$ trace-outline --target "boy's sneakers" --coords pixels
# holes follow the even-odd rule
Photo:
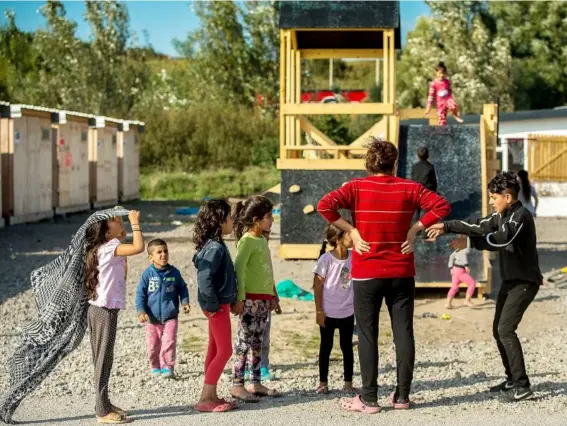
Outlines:
[[[160,368],[154,368],[151,370],[151,374],[154,376],[161,376],[162,372]]]
[[[175,376],[172,368],[166,368],[168,367],[161,369],[161,374],[163,378],[167,378],[171,379],[175,378]]]
[[[501,394],[500,399],[503,402],[516,402],[521,401],[531,396],[534,392],[528,387],[517,387],[512,390],[510,390]]]
[[[506,392],[514,388],[514,385],[512,381],[507,380],[497,385],[490,388],[489,391],[491,393],[495,393]]]

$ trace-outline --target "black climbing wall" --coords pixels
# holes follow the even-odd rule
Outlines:
[[[414,125],[400,127],[400,155],[398,176],[410,179],[412,167],[417,161],[417,149],[425,145],[429,150],[431,163],[435,166],[438,180],[438,192],[450,202],[452,210],[449,219],[466,219],[480,217],[482,205],[480,135],[479,126],[440,126]],[[415,258],[418,281],[424,282],[447,281],[451,279],[446,266],[448,258],[452,251],[447,245],[450,238],[455,238],[448,236],[440,239],[436,244],[422,243],[416,244]],[[470,258],[473,277],[482,279],[482,257],[480,252],[474,251]]]
[[[430,152],[430,159],[436,168],[439,182],[438,191],[451,202],[452,212],[448,219],[464,219],[480,217],[482,198],[481,192],[480,137],[478,126],[400,126],[400,155],[398,175],[405,178],[411,178],[411,168],[417,160],[416,151],[421,146],[427,146]],[[310,203],[316,208],[318,202],[323,195],[355,177],[362,177],[366,175],[366,171],[338,170],[282,170],[281,198],[282,202],[281,221],[281,243],[286,244],[319,244],[322,240],[326,223],[318,213],[304,214],[302,209]],[[448,246],[449,239],[454,237],[443,237],[435,244],[420,241],[416,244],[415,259],[418,282],[438,282],[451,281],[447,263],[451,250]],[[480,252],[473,252],[470,259],[473,276],[477,279],[482,279],[482,260]],[[300,193],[290,194],[289,187],[294,184],[300,185],[301,189]],[[351,213],[344,211],[343,216],[349,218]]]
[[[303,208],[310,203],[316,209],[318,201],[327,193],[338,188],[344,183],[356,177],[366,176],[366,172],[361,170],[281,170],[281,244],[318,244],[323,242],[326,222],[316,211],[309,214],[303,214]],[[298,193],[289,193],[289,187],[294,184],[299,185],[301,189]],[[350,212],[342,210],[343,217],[350,218]]]

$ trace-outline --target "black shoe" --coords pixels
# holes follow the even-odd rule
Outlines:
[[[521,401],[531,396],[534,392],[528,387],[516,387],[513,391],[509,391],[501,394],[500,399],[503,402],[516,402]]]
[[[490,388],[489,391],[491,393],[495,393],[506,392],[514,388],[514,385],[512,381],[507,380],[497,385]]]

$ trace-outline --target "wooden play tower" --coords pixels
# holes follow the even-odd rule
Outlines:
[[[397,110],[396,105],[396,49],[400,49],[400,24],[399,1],[286,1],[280,3],[280,152],[277,165],[281,173],[281,241],[280,256],[285,259],[316,259],[319,254],[325,222],[315,211],[318,200],[325,194],[353,178],[366,176],[364,163],[365,145],[370,135],[392,141],[400,150],[399,176],[408,178],[418,145],[427,145],[434,154],[436,169],[442,173],[440,184],[453,209],[452,218],[464,219],[488,214],[490,210],[486,185],[499,169],[496,153],[498,109],[494,104],[485,105],[479,123],[469,126],[436,126],[436,118],[431,118],[426,125],[400,125],[400,120],[423,117],[424,109]],[[302,103],[302,59],[372,59],[381,61],[381,99],[377,102],[347,103]],[[315,126],[310,118],[315,115],[373,115],[382,117],[350,145],[339,145]],[[447,247],[428,244],[416,258],[417,287],[451,287],[446,271]],[[490,257],[478,253],[475,262],[480,296],[491,289]],[[457,191],[450,186],[460,181]]]
[[[395,113],[395,99],[396,49],[400,47],[399,20],[399,2],[341,1],[328,2],[290,1],[281,3],[280,36],[280,155],[278,163],[279,169],[331,169],[335,168],[359,170],[363,168],[363,160],[351,157],[364,152],[361,147],[370,134],[380,133],[385,138],[397,144],[399,120]],[[301,103],[301,60],[306,59],[345,59],[378,59],[382,61],[382,103]],[[313,125],[308,117],[312,115],[341,115],[383,115],[383,119],[348,146],[340,146]],[[304,162],[301,154],[305,151],[323,151],[334,159],[342,159],[340,163],[325,158]],[[301,145],[302,131],[318,144],[309,146]]]

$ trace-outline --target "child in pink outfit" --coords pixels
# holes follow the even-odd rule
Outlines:
[[[451,112],[457,122],[462,123],[463,121],[458,112],[458,107],[452,95],[451,84],[447,76],[447,71],[443,62],[440,62],[436,68],[436,79],[431,82],[429,90],[425,116],[427,117],[431,109],[432,104],[435,99],[437,109],[438,119],[438,124],[441,126],[447,125],[447,111]]]
[[[470,270],[469,266],[468,257],[470,253],[470,248],[461,250],[457,250],[452,253],[449,258],[448,266],[451,272],[452,278],[452,286],[447,295],[447,302],[446,309],[452,309],[452,301],[458,293],[460,284],[462,283],[466,283],[468,287],[466,292],[465,305],[468,306],[473,306],[471,299],[477,284],[470,274]]]

